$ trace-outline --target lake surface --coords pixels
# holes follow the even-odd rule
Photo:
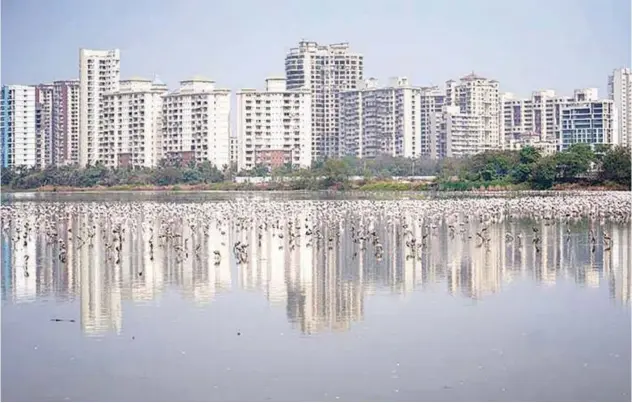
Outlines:
[[[597,198],[578,201],[580,196],[554,202],[550,212],[531,217],[523,212],[542,205],[538,198],[478,202],[439,200],[425,194],[424,200],[400,200],[395,195],[374,201],[366,196],[342,200],[337,195],[237,193],[143,194],[112,194],[23,194],[3,199],[2,266],[2,400],[35,401],[183,401],[384,401],[513,401],[630,401],[631,378],[630,223],[595,214],[591,217],[559,216],[566,205],[598,205]],[[509,203],[522,213],[513,215],[499,212]]]

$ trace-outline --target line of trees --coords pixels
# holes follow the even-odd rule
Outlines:
[[[180,184],[205,184],[222,182],[230,174],[229,170],[221,171],[214,166],[210,162],[194,163],[184,166],[178,163],[170,163],[162,160],[156,168],[115,168],[111,169],[101,164],[92,165],[82,168],[74,166],[48,167],[43,170],[35,168],[2,169],[2,186],[7,186],[14,189],[33,189],[47,186],[81,188],[124,186],[170,186]]]
[[[459,181],[451,181],[455,186],[470,187],[485,186],[490,184],[503,186],[518,185],[533,189],[548,189],[556,185],[576,184],[589,185],[607,185],[630,189],[632,161],[629,148],[619,146],[611,147],[603,146],[593,149],[587,144],[579,143],[571,146],[567,150],[543,157],[537,149],[528,146],[518,151],[490,151],[475,155],[462,161],[459,166],[452,167],[452,173],[457,175]],[[450,181],[446,181],[444,176],[439,182],[446,188],[450,186]],[[447,169],[443,174],[450,173]]]
[[[373,159],[360,159],[349,157],[315,162],[310,169],[298,169],[288,165],[269,170],[261,165],[248,172],[237,172],[236,167],[224,167],[220,170],[209,162],[183,164],[179,161],[161,161],[156,168],[108,168],[101,164],[80,168],[73,166],[49,167],[43,170],[20,168],[2,170],[2,185],[14,189],[34,189],[44,187],[65,187],[80,188],[126,186],[159,186],[219,184],[229,182],[236,176],[269,176],[274,184],[281,178],[293,177],[285,186],[290,189],[343,189],[351,186],[349,178],[355,175],[364,178],[364,182],[386,182],[393,177],[410,176],[437,176],[434,188],[460,190],[492,186],[497,186],[539,189],[548,189],[558,184],[607,185],[630,188],[631,169],[630,149],[623,147],[598,147],[594,150],[586,144],[575,144],[567,150],[553,155],[543,156],[534,147],[526,147],[519,151],[502,150],[485,152],[468,158],[435,160],[410,159],[389,157],[381,157]]]

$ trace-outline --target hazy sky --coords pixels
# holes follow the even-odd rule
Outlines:
[[[262,88],[265,76],[284,74],[284,54],[302,38],[322,43],[349,42],[353,49],[365,55],[365,77],[376,77],[383,82],[390,76],[406,76],[416,85],[443,84],[447,79],[460,77],[472,71],[499,80],[502,90],[524,95],[537,88],[552,88],[564,94],[580,87],[598,87],[604,97],[608,74],[616,67],[629,66],[631,57],[630,0],[2,0],[1,49],[1,80],[3,84],[30,84],[77,77],[79,48],[120,49],[122,78],[137,76],[152,77],[155,72],[171,88],[175,88],[179,80],[201,75],[214,79],[219,86],[234,89],[245,87]]]

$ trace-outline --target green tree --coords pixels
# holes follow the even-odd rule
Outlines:
[[[595,155],[594,153],[588,144],[580,143],[574,144],[565,151],[556,154],[557,167],[560,172],[560,176],[567,181],[571,181],[576,179],[580,176],[586,174],[595,160]]]
[[[154,172],[152,176],[152,183],[159,186],[165,186],[179,184],[177,183],[182,183],[183,179],[182,171],[178,167],[172,166],[169,166],[161,168],[157,168]]]
[[[537,189],[548,189],[552,187],[555,182],[556,176],[556,160],[552,157],[544,157],[539,160],[534,166],[531,174],[531,178],[532,186]]]
[[[224,179],[224,174],[218,169],[209,161],[204,161],[196,165],[196,169],[199,170],[201,179],[205,183],[213,183],[222,182]]]
[[[632,161],[630,149],[622,146],[617,146],[607,151],[603,157],[602,164],[602,169],[600,173],[600,178],[605,181],[612,181],[629,187],[631,179],[631,167]]]
[[[525,164],[533,164],[537,162],[541,157],[540,153],[535,147],[529,146],[525,146],[527,147],[522,148],[519,153],[519,157],[520,163]]]
[[[603,162],[603,159],[605,156],[612,148],[610,144],[596,144],[594,147],[594,152],[595,160],[599,162]]]
[[[183,170],[182,175],[182,179],[184,183],[189,184],[197,184],[203,181],[201,173],[198,169],[188,167]]]
[[[530,179],[535,163],[519,163],[512,171],[511,175],[513,183],[522,183],[526,182]]]
[[[348,181],[349,173],[350,175],[348,163],[346,161],[337,159],[327,159],[324,164],[322,171],[323,176],[325,176],[325,186],[328,187],[336,186],[341,187],[345,187]]]
[[[258,164],[251,170],[252,176],[268,176],[270,172],[270,170],[267,166],[260,164]]]

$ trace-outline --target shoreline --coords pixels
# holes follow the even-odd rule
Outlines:
[[[359,186],[346,189],[331,188],[327,189],[294,189],[290,187],[266,186],[266,184],[244,184],[228,183],[193,185],[144,186],[111,186],[81,187],[49,186],[27,189],[10,189],[0,188],[1,193],[13,194],[26,193],[89,193],[112,192],[136,192],[140,193],[175,192],[284,192],[294,193],[309,192],[334,192],[338,193],[363,192],[414,193],[422,192],[475,194],[482,193],[486,194],[505,193],[541,193],[564,192],[592,192],[615,191],[629,192],[631,189],[603,186],[579,186],[573,185],[559,186],[546,190],[490,186],[486,188],[474,188],[467,190],[440,189],[431,187],[421,188],[416,183],[382,182],[383,186],[370,186],[376,183],[367,184],[369,186]]]

